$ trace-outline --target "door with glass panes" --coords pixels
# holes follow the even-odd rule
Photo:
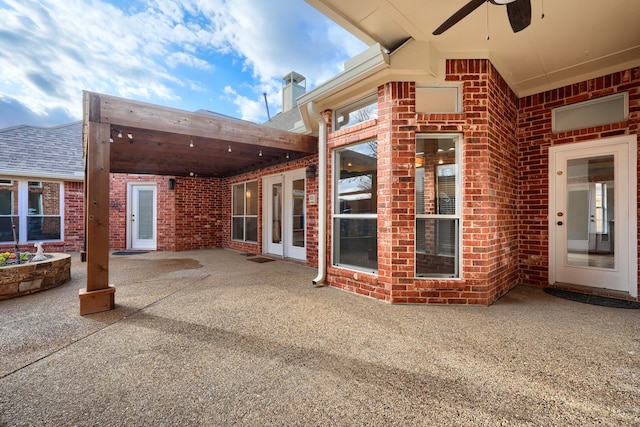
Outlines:
[[[284,174],[266,177],[263,182],[264,242],[264,252],[273,255],[301,260],[306,260],[306,231],[305,217],[306,213],[305,170],[299,170]]]
[[[562,283],[627,292],[633,296],[637,295],[636,188],[636,143],[633,138],[622,137],[572,144],[561,145],[550,148],[550,159],[549,248],[550,256],[549,283]]]
[[[156,201],[157,197],[155,184],[130,184],[130,197],[128,229],[129,229],[130,243],[129,248],[138,250],[142,249],[151,250],[155,250],[157,245],[156,238],[156,218],[157,214],[156,205]]]

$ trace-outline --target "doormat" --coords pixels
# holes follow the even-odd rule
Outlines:
[[[275,260],[263,257],[250,257],[252,258],[247,258],[248,261],[259,263],[265,263],[274,261]]]
[[[115,251],[117,252],[113,252],[112,255],[130,255],[145,254],[149,252],[145,251]]]
[[[615,308],[634,309],[640,309],[640,302],[623,300],[612,298],[586,294],[546,287],[544,291],[549,294],[554,296],[573,301],[578,302],[595,305]]]

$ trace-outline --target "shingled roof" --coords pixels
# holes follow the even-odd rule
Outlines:
[[[288,111],[279,113],[268,121],[262,124],[265,126],[283,130],[292,131],[296,128],[296,124],[302,120],[302,117],[300,113],[299,108],[296,107]]]
[[[0,129],[0,175],[11,176],[22,176],[38,178],[54,178],[79,181],[84,179],[84,168],[82,138],[82,121],[51,127],[42,127],[23,125]]]

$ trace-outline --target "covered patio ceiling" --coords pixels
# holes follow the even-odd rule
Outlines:
[[[205,111],[189,112],[86,91],[86,100],[89,104],[87,121],[96,124],[108,124],[110,136],[110,172],[181,176],[226,177],[311,155],[317,152],[317,137],[293,133],[271,128]]]
[[[465,0],[304,0],[369,45],[377,43],[392,52],[409,39],[429,42],[440,58],[455,59],[488,58],[519,98],[582,81],[610,73],[640,66],[640,31],[638,25],[640,14],[640,0],[531,0],[531,24],[522,31],[514,33],[509,23],[506,6],[489,2]],[[434,30],[455,13],[470,4],[479,6],[441,35],[433,35]],[[510,3],[504,0],[495,3]]]

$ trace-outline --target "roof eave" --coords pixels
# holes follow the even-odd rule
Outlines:
[[[429,41],[421,41],[409,39],[391,53],[377,44],[345,63],[345,71],[329,81],[308,92],[297,99],[305,126],[309,130],[316,132],[318,124],[311,116],[308,105],[313,103],[313,110],[318,112],[344,105],[357,100],[368,94],[379,86],[390,81],[406,81],[435,82],[444,80],[445,70],[445,62],[441,53],[437,51]]]
[[[345,71],[328,81],[307,92],[297,99],[297,101],[306,129],[316,131],[318,124],[311,116],[308,110],[308,104],[312,102],[318,104],[349,87],[355,82],[360,81],[381,71],[389,67],[390,62],[389,57],[389,53],[378,44],[372,46],[360,54],[345,63]]]
[[[36,180],[44,179],[49,180],[63,181],[82,182],[84,181],[84,171],[78,171],[71,174],[60,174],[43,172],[31,171],[7,170],[6,169],[1,172],[0,176],[11,178],[28,178]]]

